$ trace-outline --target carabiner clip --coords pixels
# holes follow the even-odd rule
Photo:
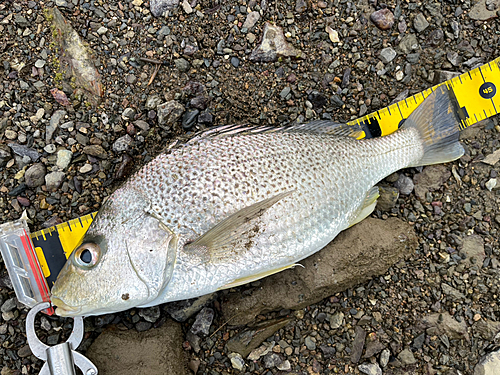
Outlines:
[[[84,325],[82,317],[74,317],[73,329],[68,341],[51,347],[41,342],[36,335],[34,324],[36,314],[50,306],[50,302],[45,302],[35,305],[29,312],[26,319],[26,330],[27,340],[33,354],[38,358],[45,361],[39,375],[76,375],[75,365],[81,370],[84,375],[97,375],[98,371],[95,365],[87,358],[74,350],[82,343],[84,332]]]

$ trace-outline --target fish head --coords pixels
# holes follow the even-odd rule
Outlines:
[[[172,274],[177,245],[176,236],[154,215],[148,213],[148,201],[139,194],[133,194],[125,200],[121,195],[129,195],[115,192],[101,209],[84,238],[82,244],[73,251],[59,275],[51,291],[51,300],[56,307],[56,314],[62,316],[85,316],[112,313],[147,304],[155,299],[167,284]]]

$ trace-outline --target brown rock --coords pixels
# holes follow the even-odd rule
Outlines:
[[[467,326],[465,321],[459,322],[452,316],[448,313],[436,313],[423,317],[421,325],[425,328],[434,327],[436,328],[439,334],[446,334],[449,338],[454,339],[460,339],[464,338],[469,342],[469,335],[467,331]]]
[[[300,262],[304,267],[297,267],[263,279],[259,287],[244,295],[239,292],[228,294],[221,306],[224,317],[229,320],[231,325],[242,325],[251,321],[260,313],[285,309],[299,309],[319,301],[333,294],[347,289],[368,280],[374,276],[385,273],[387,269],[404,255],[412,253],[416,247],[417,239],[411,226],[396,218],[391,218],[387,220],[369,218],[343,232],[332,242],[319,252]]]
[[[374,12],[370,15],[370,19],[379,29],[384,30],[386,30],[391,29],[394,23],[394,15],[389,9],[385,8]]]
[[[432,191],[438,190],[451,176],[451,172],[443,165],[432,165],[424,168],[422,172],[414,176],[413,180],[415,187],[415,193],[418,198],[425,201],[425,196],[427,192]]]
[[[119,331],[114,328],[106,330],[98,336],[87,352],[87,356],[97,367],[100,375],[114,374],[127,375],[192,375],[187,367],[187,359],[182,348],[182,343],[184,339],[180,324],[169,320],[160,328],[138,333],[134,330],[126,331]]]

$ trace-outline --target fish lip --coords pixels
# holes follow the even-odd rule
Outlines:
[[[73,307],[68,305],[60,299],[55,297],[51,299],[52,304],[56,307],[55,312],[55,314],[59,316],[64,317],[78,316],[80,313],[82,309],[82,307]]]

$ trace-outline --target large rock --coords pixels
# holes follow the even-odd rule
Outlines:
[[[374,276],[385,273],[387,269],[404,255],[412,254],[417,244],[417,239],[411,226],[396,218],[391,218],[385,221],[377,219],[369,218],[343,232],[333,241],[322,250],[301,262],[304,267],[297,267],[263,279],[260,286],[253,289],[251,293],[231,293],[227,295],[221,307],[225,319],[230,321],[230,325],[243,325],[253,320],[258,314],[283,309],[299,309],[368,280]]]
[[[86,355],[97,367],[100,375],[114,374],[127,375],[186,375],[191,374],[187,368],[187,359],[181,345],[184,341],[180,324],[168,320],[161,328],[140,332],[134,330],[126,331],[119,331],[115,329],[109,329],[100,334],[88,350]]]

